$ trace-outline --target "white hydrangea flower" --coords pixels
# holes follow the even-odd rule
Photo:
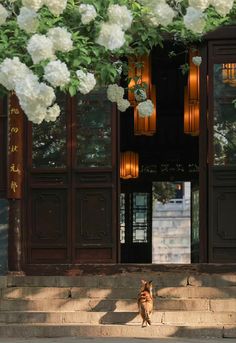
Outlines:
[[[137,106],[139,116],[145,118],[143,117],[147,117],[151,116],[154,110],[154,106],[151,100],[149,99],[143,102],[140,102]]]
[[[32,71],[23,63],[21,62],[20,61],[18,57],[15,57],[12,59],[7,58],[1,63],[0,68],[0,84],[1,84],[8,90],[14,90],[16,85],[19,81],[23,80],[27,77],[26,76],[30,74],[33,75]],[[35,78],[37,79],[36,75]]]
[[[100,31],[99,36],[95,42],[102,46],[112,51],[120,48],[124,45],[125,41],[124,33],[119,25],[115,24],[107,23],[103,22]]]
[[[56,27],[48,30],[47,37],[52,41],[54,50],[57,51],[67,52],[72,50],[73,48],[73,42],[71,36],[72,36],[70,32],[68,32],[66,28]]]
[[[96,18],[97,14],[95,7],[93,5],[85,4],[81,4],[79,7],[79,12],[81,15],[81,20],[84,25],[88,24]]]
[[[133,20],[133,17],[131,12],[126,6],[122,6],[115,4],[117,5],[109,5],[108,9],[108,13],[109,21],[110,23],[119,25],[123,30],[126,30],[130,28]]]
[[[20,13],[17,17],[17,22],[20,28],[28,33],[32,33],[36,32],[37,28],[39,24],[38,17],[37,13],[33,10],[26,7],[21,7],[20,12]]]
[[[202,33],[204,29],[205,25],[205,21],[203,12],[192,7],[188,7],[187,10],[186,15],[183,17],[186,28],[194,32],[195,33]]]
[[[28,8],[37,12],[43,5],[44,4],[44,0],[22,0],[22,2],[23,6]]]
[[[6,20],[9,15],[8,11],[6,10],[4,6],[0,4],[0,25],[1,25],[5,24]]]
[[[25,79],[17,83],[15,88],[16,94],[19,100],[21,107],[27,116],[29,120],[33,122],[38,124],[42,122],[45,118],[47,114],[47,108],[52,105],[52,103],[55,99],[55,94],[53,88],[48,86],[44,83],[39,83],[32,75],[28,75]]]
[[[40,62],[41,61],[48,59],[54,59],[55,57],[54,53],[53,44],[51,40],[44,35],[36,34],[34,34],[30,39],[27,45],[27,50],[31,56],[32,59],[34,64],[36,64]]]
[[[214,6],[216,11],[222,16],[226,16],[231,10],[233,6],[234,2],[234,0],[226,0],[228,1],[222,0],[209,0],[211,5]]]
[[[85,72],[81,70],[77,70],[76,73],[78,78],[80,82],[78,88],[78,89],[82,94],[86,94],[90,92],[95,86],[96,84],[96,80],[94,76],[94,74],[87,72],[86,74]]]
[[[130,102],[126,99],[119,99],[117,103],[118,109],[119,111],[124,112],[130,107]]]
[[[44,77],[53,87],[57,87],[64,86],[70,82],[70,73],[68,69],[66,64],[58,60],[57,61],[53,61],[47,64],[44,69]]]
[[[145,101],[147,99],[147,95],[145,90],[141,89],[138,89],[134,91],[134,93],[136,101]]]
[[[113,102],[117,102],[124,97],[124,88],[121,87],[116,84],[110,84],[107,89],[107,97],[109,101]]]
[[[41,103],[42,104],[46,107],[47,107],[51,106],[53,102],[54,102],[56,98],[55,93],[53,88],[47,85],[45,85],[47,84],[42,82],[38,84],[38,98]]]
[[[46,122],[50,122],[50,121],[54,122],[60,114],[60,106],[59,108],[58,104],[54,104],[52,107],[48,108],[46,115],[44,119]]]
[[[193,58],[192,56],[192,61],[194,65],[199,66],[201,65],[202,61],[202,57],[200,56],[194,56]]]
[[[209,7],[210,3],[210,1],[208,0],[189,0],[189,6],[199,10],[203,11]]]
[[[175,12],[169,5],[162,1],[161,1],[153,8],[150,9],[152,10],[151,13],[150,20],[152,24],[152,25],[157,26],[159,25],[166,26],[172,23],[173,19],[174,18],[176,13]]]
[[[58,16],[62,14],[66,8],[67,6],[67,0],[43,0],[45,5],[47,6],[50,11],[53,15]]]

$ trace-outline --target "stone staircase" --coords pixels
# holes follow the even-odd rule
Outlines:
[[[222,337],[229,338],[236,337],[236,273],[209,274],[184,271],[173,272],[123,273],[114,275],[54,276],[6,276],[0,277],[0,337],[62,337],[70,336],[93,337],[144,337],[148,338],[161,337]],[[136,298],[142,278],[154,281],[155,311],[152,318],[152,326],[141,329],[141,319],[137,312]]]

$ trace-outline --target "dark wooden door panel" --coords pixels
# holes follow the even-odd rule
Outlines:
[[[208,117],[209,139],[208,191],[209,197],[208,217],[209,229],[208,234],[209,242],[208,246],[209,250],[209,262],[220,263],[226,262],[231,263],[236,262],[236,156],[235,133],[235,126],[236,122],[235,113],[232,102],[236,95],[236,89],[232,83],[235,81],[231,77],[232,71],[236,62],[236,58],[235,54],[236,48],[236,41],[215,40],[208,43],[208,67],[209,91],[208,96],[209,118]]]
[[[211,172],[210,182],[212,180],[214,181],[210,184],[209,211],[210,209],[209,222],[209,256],[210,262],[236,262],[236,190],[235,176],[236,170],[220,170],[215,168]]]
[[[113,234],[112,229],[112,204],[111,200],[112,196],[112,189],[96,188],[98,189],[78,189],[76,192],[76,209],[75,213],[76,217],[76,225],[75,229],[76,243],[76,259],[103,261],[112,259]]]
[[[68,191],[65,189],[45,189],[31,189],[31,216],[30,221],[31,225],[30,230],[30,262],[37,262],[50,260],[55,262],[58,261],[68,260],[68,236],[67,232],[68,222],[68,205],[67,201],[68,197]]]

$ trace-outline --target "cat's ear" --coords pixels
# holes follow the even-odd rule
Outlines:
[[[144,286],[146,283],[146,281],[145,280],[141,280],[141,282]]]
[[[150,283],[148,284],[152,284],[152,280],[148,282]]]

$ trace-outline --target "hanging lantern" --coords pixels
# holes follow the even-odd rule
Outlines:
[[[151,76],[151,59],[149,55],[145,55],[145,56],[134,57],[130,57],[128,60],[129,71],[128,72],[128,78],[131,79],[131,80],[128,86],[128,99],[130,102],[132,107],[136,105],[136,101],[134,93],[132,90],[135,85],[136,84],[134,79],[138,78],[137,83],[140,84],[145,83],[147,86],[146,90],[147,98],[151,97],[150,96]]]
[[[136,153],[131,151],[121,152],[120,171],[120,177],[124,179],[138,178],[139,174],[139,158],[138,153]]]
[[[190,51],[189,56],[189,68],[188,87],[186,87],[184,94],[184,133],[189,134],[193,136],[199,135],[199,130],[200,108],[199,97],[200,89],[199,85],[200,79],[199,67],[195,65],[192,61],[193,57],[198,55],[197,51],[194,52]]]
[[[151,99],[154,105],[154,110],[151,116],[147,117],[143,117],[145,118],[139,116],[137,106],[134,109],[134,135],[142,135],[151,136],[155,134],[156,132],[156,87],[152,84],[151,91]]]
[[[223,64],[222,73],[222,79],[224,83],[228,84],[233,87],[236,87],[236,63],[226,63],[228,64]]]
[[[199,101],[189,100],[189,94],[188,89],[189,88],[185,87],[184,96],[184,132],[193,136],[195,136],[199,135],[199,122],[200,114]]]

